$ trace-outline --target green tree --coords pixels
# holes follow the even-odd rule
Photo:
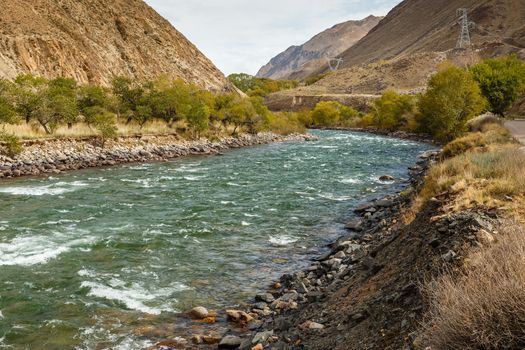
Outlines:
[[[30,74],[22,74],[17,76],[14,82],[15,84],[15,90],[14,94],[15,98],[15,106],[18,114],[25,119],[26,123],[29,123],[38,109],[42,108],[43,98],[44,92],[47,87],[48,81],[44,78],[34,76]]]
[[[0,79],[0,123],[16,124],[19,120],[19,117],[15,108],[14,102],[15,100],[14,91],[14,87],[12,83],[6,80]]]
[[[86,85],[78,88],[77,101],[79,111],[84,118],[84,121],[90,126],[96,124],[98,115],[102,110],[110,112],[114,107],[114,100],[107,89],[99,86],[91,85]]]
[[[485,109],[486,101],[481,94],[481,90],[470,72],[448,64],[430,79],[427,92],[421,96],[418,106],[420,112],[418,116],[418,121],[422,131],[430,133],[440,142],[446,142],[451,140],[458,136],[465,131],[466,122],[470,119],[481,113]]]
[[[378,128],[392,130],[400,129],[408,124],[410,119],[413,115],[415,107],[415,102],[412,96],[398,94],[394,91],[387,91],[379,98],[374,101],[370,114],[372,118],[374,125]]]
[[[209,129],[210,113],[210,109],[204,102],[196,100],[191,107],[190,111],[187,116],[186,119],[190,128],[191,128],[194,137],[197,138],[204,132]]]
[[[505,113],[521,95],[525,90],[525,64],[515,56],[501,58],[489,59],[471,68],[474,78],[479,84],[483,94],[489,102],[490,110],[494,113],[503,117]]]

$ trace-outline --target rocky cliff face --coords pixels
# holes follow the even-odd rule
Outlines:
[[[367,34],[372,28],[376,26],[381,19],[381,17],[370,16],[360,21],[350,21],[339,24],[315,36],[306,43],[300,46],[292,46],[285,51],[274,58],[258,72],[257,76],[275,79],[303,79],[321,67],[326,63],[326,57],[335,57],[353,45]]]
[[[141,0],[3,0],[0,13],[0,77],[11,78],[22,72],[28,72],[49,77],[64,76],[72,77],[81,82],[92,82],[107,85],[114,76],[121,75],[134,77],[140,79],[151,79],[163,74],[197,84],[205,89],[220,90],[229,85],[223,74],[190,42],[167,21]]]

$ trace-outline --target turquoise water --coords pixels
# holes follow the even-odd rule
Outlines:
[[[47,178],[27,178],[0,182],[0,349],[140,349],[147,341],[134,338],[132,332],[138,320],[145,320],[151,324],[196,305],[217,308],[242,302],[283,273],[306,265],[309,258],[328,242],[340,234],[353,206],[365,199],[393,191],[400,183],[383,183],[377,179],[386,173],[400,179],[406,176],[407,168],[428,145],[364,134],[330,131],[316,131],[321,141],[280,143],[231,151],[222,156],[191,157],[160,163],[140,164],[73,172]]]

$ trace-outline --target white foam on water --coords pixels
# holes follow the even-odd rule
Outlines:
[[[22,196],[40,196],[49,195],[54,196],[76,191],[77,189],[88,186],[88,184],[80,181],[76,181],[70,183],[60,182],[48,185],[30,186],[18,186],[6,187],[0,188],[0,193]]]
[[[123,303],[127,308],[150,314],[157,315],[164,311],[176,311],[164,303],[160,306],[156,307],[148,306],[147,303],[151,303],[157,299],[165,299],[175,292],[188,289],[188,287],[183,284],[178,283],[169,288],[156,288],[152,291],[148,290],[139,284],[135,283],[129,284],[115,277],[111,277],[106,283],[101,281],[107,276],[101,275],[94,278],[97,281],[82,281],[81,287],[90,289],[87,295],[109,300],[113,300]]]
[[[222,201],[219,203],[223,205],[230,204],[235,204],[235,202],[231,201]]]
[[[123,341],[116,345],[111,347],[112,350],[140,350],[152,347],[155,343],[149,340],[139,340],[131,337],[127,337]]]
[[[339,196],[329,193],[323,193],[325,194],[320,194],[318,195],[319,197],[335,201],[345,201],[350,200],[354,197],[348,196]]]
[[[24,236],[16,237],[10,241],[0,243],[0,266],[30,266],[44,263],[59,256],[61,254],[86,244],[92,244],[96,238],[92,237],[67,240],[71,237],[67,234],[57,232],[49,236]]]
[[[278,246],[284,246],[297,242],[298,239],[285,235],[281,235],[279,236],[270,236],[269,241],[271,243]]]
[[[352,178],[344,178],[338,181],[341,183],[346,184],[359,184],[363,183],[363,181],[358,179]]]
[[[146,188],[150,188],[154,186],[152,183],[152,180],[148,178],[142,178],[138,179],[121,179],[122,182],[132,183],[141,185],[141,187]]]
[[[205,178],[205,176],[184,176],[183,178],[188,181],[200,181],[200,180]]]
[[[2,312],[2,310],[0,310],[0,319],[4,319],[5,318]]]
[[[244,216],[247,217],[260,217],[260,215],[254,214],[244,213]]]
[[[231,182],[227,182],[228,187],[229,186],[237,187],[241,187],[244,186],[236,183]]]
[[[241,224],[243,226],[250,226],[251,224],[251,223],[244,221],[242,221]]]

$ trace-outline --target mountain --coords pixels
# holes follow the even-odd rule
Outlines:
[[[381,19],[381,17],[370,16],[360,21],[348,21],[334,26],[317,35],[301,46],[292,46],[272,59],[269,63],[261,68],[257,74],[258,77],[263,77],[275,79],[293,79],[300,80],[306,77],[326,64],[326,57],[332,58],[340,54],[353,45],[366,35],[372,28],[376,26]]]
[[[366,103],[390,88],[403,93],[415,93],[424,90],[431,75],[435,73],[442,62],[448,59],[461,66],[468,66],[485,57],[495,57],[512,53],[525,60],[525,1],[521,0],[404,0],[385,17],[358,42],[338,56],[343,62],[338,70],[332,73],[326,64],[312,74],[331,73],[312,85],[277,93],[268,97],[267,104],[274,110],[297,110],[313,107],[319,100],[336,100],[348,103],[366,111]],[[460,33],[459,18],[457,9],[467,7],[469,19],[475,23],[471,30],[472,46],[473,50],[455,50]]]
[[[11,78],[22,72],[27,72],[48,77],[65,76],[74,78],[81,82],[90,82],[108,85],[114,76],[121,75],[142,79],[151,79],[163,75],[182,79],[207,89],[220,90],[229,85],[223,74],[189,41],[168,22],[141,0],[2,0],[2,9],[0,13],[0,77]]]
[[[521,0],[405,0],[397,6],[375,27],[361,40],[340,55],[344,62],[341,68],[424,52],[441,52],[450,50],[454,48],[458,39],[460,28],[458,24],[459,17],[456,11],[460,8],[467,8],[469,19],[475,23],[471,31],[472,41],[476,49],[480,51],[483,56],[493,56],[513,52],[523,51],[525,47],[525,1]]]

